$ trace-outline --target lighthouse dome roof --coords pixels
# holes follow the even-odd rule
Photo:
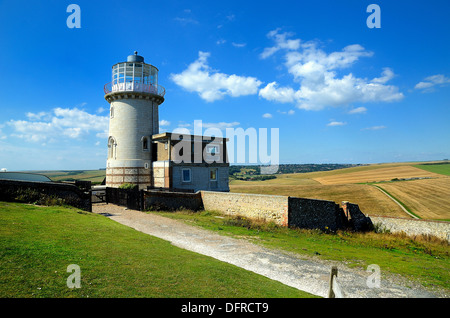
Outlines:
[[[137,54],[139,52],[135,51],[134,54],[135,55],[129,55],[127,58],[127,62],[144,62],[144,57],[141,56]]]

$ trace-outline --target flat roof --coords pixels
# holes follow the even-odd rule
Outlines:
[[[43,182],[53,182],[50,178],[44,175],[32,173],[18,172],[0,172],[0,180],[11,180],[22,181]]]
[[[211,136],[196,135],[177,133],[165,132],[158,134],[152,135],[152,140],[165,140],[163,139],[180,140],[182,139],[187,140],[192,140],[199,139],[199,138],[203,141],[210,141],[208,140],[215,141],[228,141],[229,139],[227,138]],[[176,138],[172,138],[173,135]],[[182,136],[182,138],[178,137]]]

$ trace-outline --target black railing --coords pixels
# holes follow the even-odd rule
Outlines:
[[[126,189],[114,188],[106,187],[106,203],[110,203],[118,205],[127,207],[129,209],[141,211],[144,207],[143,200],[143,191]]]

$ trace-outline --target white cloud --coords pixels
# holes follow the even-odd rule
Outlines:
[[[274,101],[282,103],[291,103],[295,101],[295,92],[293,88],[287,87],[278,88],[278,84],[275,82],[271,82],[259,91],[259,95],[267,100],[272,101]]]
[[[279,29],[275,30],[268,33],[268,37],[274,40],[277,45],[265,49],[261,55],[264,59],[280,50],[285,50],[285,61],[284,65],[293,77],[295,83],[300,86],[297,90],[288,86],[280,88],[276,82],[270,83],[260,90],[259,95],[267,100],[285,103],[296,103],[298,108],[309,110],[319,110],[329,106],[342,106],[358,102],[388,102],[401,100],[403,96],[395,86],[385,84],[394,77],[394,72],[389,68],[384,68],[381,77],[371,79],[359,78],[350,73],[339,77],[337,72],[349,68],[362,57],[369,57],[374,54],[366,50],[359,44],[348,45],[340,51],[334,52],[328,54],[318,47],[318,43],[314,41],[302,43],[300,39],[292,40],[288,39],[293,33],[279,33]]]
[[[8,138],[7,137],[2,131],[2,127],[3,129],[4,125],[0,124],[0,140],[4,140]]]
[[[232,45],[235,47],[242,48],[240,47],[245,47],[246,45],[246,43],[240,43],[232,42]]]
[[[105,137],[108,133],[109,117],[94,115],[77,108],[56,108],[51,112],[27,113],[26,115],[29,121],[23,120],[11,120],[7,123],[13,130],[12,136],[18,137],[33,142],[40,142],[55,141],[63,137],[67,137],[71,139],[77,139],[83,136],[87,135],[91,132],[96,132],[96,137]]]
[[[264,118],[272,118],[272,114],[268,113],[266,113],[261,116]]]
[[[184,26],[188,25],[189,24],[198,24],[200,23],[196,20],[192,18],[175,17],[174,20],[178,22]]]
[[[292,110],[287,111],[283,111],[277,110],[277,112],[285,115],[291,115],[295,114],[295,111],[291,109]]]
[[[348,114],[362,114],[366,113],[367,109],[364,107],[359,107],[355,108],[349,111]]]
[[[381,83],[383,84],[387,82],[392,79],[395,75],[391,68],[384,68],[382,74],[383,76],[381,77],[372,79],[372,82],[375,83]]]
[[[262,82],[253,77],[246,77],[221,73],[211,69],[207,64],[207,60],[211,53],[200,51],[198,59],[189,65],[187,69],[178,74],[171,74],[171,79],[178,85],[190,92],[197,92],[201,98],[208,102],[212,102],[223,98],[227,95],[233,97],[256,94]]]
[[[424,92],[427,92],[432,91],[432,87],[437,86],[435,85],[444,86],[449,83],[450,83],[450,78],[448,78],[441,74],[436,74],[438,75],[433,75],[425,78],[424,81],[422,81],[415,85],[415,89],[420,89]]]
[[[379,130],[387,128],[386,126],[381,125],[379,126],[374,126],[361,129],[363,130]]]
[[[97,110],[98,115],[99,114],[102,113],[107,110],[107,109],[103,107],[99,107]]]
[[[43,112],[35,113],[28,112],[27,111],[26,116],[29,120],[36,121],[34,120],[39,120],[45,117],[49,117],[47,116],[51,115],[47,112],[41,111]]]
[[[203,123],[202,121],[202,127],[207,129],[210,128],[214,128],[222,130],[227,128],[231,128],[239,125],[241,123],[237,122],[228,122],[210,123]]]
[[[160,126],[168,126],[170,125],[170,121],[164,120],[160,120],[159,123]]]
[[[346,125],[346,122],[332,121],[326,125],[331,127],[335,126],[341,126]]]
[[[171,132],[181,134],[192,134],[201,135],[206,132],[208,136],[212,134],[215,135],[216,133],[223,134],[224,129],[225,130],[228,128],[232,128],[240,125],[240,123],[235,121],[236,122],[219,122],[215,123],[211,122],[204,122],[201,120],[194,120],[194,123],[192,124],[180,121],[178,126]]]
[[[283,33],[281,34],[277,32],[281,29],[275,29],[277,30],[270,31],[267,35],[267,37],[274,40],[276,45],[272,47],[266,48],[264,50],[261,54],[260,57],[263,59],[267,58],[275,53],[281,49],[293,50],[297,50],[299,48],[300,44],[300,39],[291,40],[286,38],[293,35],[293,33]]]
[[[236,20],[235,19],[235,15],[233,14],[226,16],[227,20],[232,21]]]

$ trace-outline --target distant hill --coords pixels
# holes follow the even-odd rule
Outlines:
[[[277,174],[305,173],[323,171],[328,171],[353,167],[362,166],[362,164],[280,164],[276,173]],[[241,180],[251,181],[255,181],[266,180],[275,178],[275,176],[263,175],[261,173],[261,166],[257,165],[231,165],[229,168],[229,174],[232,179]]]

